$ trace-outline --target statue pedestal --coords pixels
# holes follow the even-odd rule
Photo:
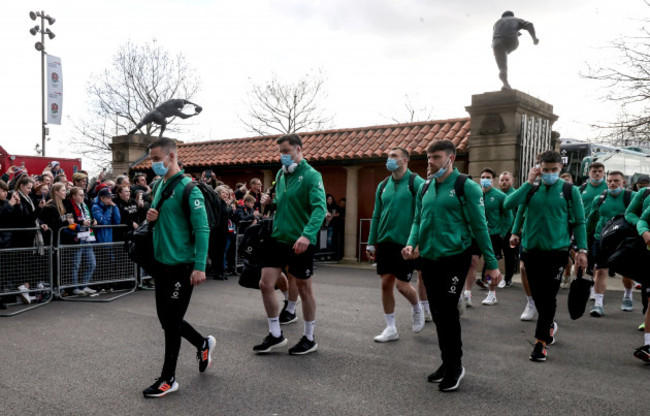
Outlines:
[[[526,180],[528,171],[534,163],[537,153],[555,148],[554,137],[551,129],[558,116],[554,114],[552,105],[517,90],[490,92],[472,96],[472,105],[465,107],[471,117],[469,164],[469,173],[476,181],[480,176],[480,171],[489,166],[497,172],[510,171],[513,175],[516,187]]]
[[[154,138],[147,135],[134,134],[132,135],[114,136],[110,145],[113,154],[112,165],[114,175],[128,174],[129,168],[135,163],[147,155],[148,147]]]

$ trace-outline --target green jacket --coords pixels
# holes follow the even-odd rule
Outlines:
[[[376,189],[375,202],[368,241],[368,245],[373,245],[377,243],[390,242],[405,245],[408,239],[415,211],[415,199],[412,192],[409,188],[410,177],[412,173],[408,168],[406,173],[396,182],[391,174],[382,193],[379,193],[381,182]],[[414,182],[415,191],[417,192],[425,181],[420,176],[416,176]]]
[[[571,237],[568,223],[571,221],[578,249],[587,249],[584,210],[578,187],[572,187],[572,199],[571,204],[573,212],[569,213],[567,203],[564,199],[562,188],[564,180],[560,179],[551,186],[541,185],[531,198],[525,212],[522,235],[522,248],[527,251],[534,249],[548,251],[568,250],[571,243]],[[528,194],[533,186],[527,182],[516,191],[505,199],[505,208],[513,208],[525,203]]]
[[[286,173],[279,171],[276,177],[275,201],[276,211],[273,223],[272,237],[282,242],[293,245],[297,239],[303,236],[309,239],[310,243],[315,245],[317,241],[317,234],[322,225],[326,215],[326,197],[321,174],[312,167],[303,159],[298,165],[293,173]]]
[[[625,220],[636,227],[642,213],[647,210],[650,205],[650,195],[643,200],[643,196],[647,188],[643,188],[639,190],[631,201],[625,212]]]
[[[476,240],[485,258],[487,268],[491,270],[499,267],[491,245],[484,208],[483,193],[479,185],[471,180],[466,180],[464,188],[466,204],[465,209],[461,209],[461,205],[454,189],[456,179],[459,175],[459,170],[455,169],[443,183],[437,183],[434,179],[423,198],[417,197],[415,215],[407,245],[414,247],[419,246],[420,255],[425,259],[436,260],[462,253],[470,247],[473,236]]]
[[[504,201],[507,195],[495,187],[491,187],[488,191],[484,193],[484,198],[486,217],[488,225],[488,233],[491,235],[496,235],[505,236],[513,222],[513,217],[512,210],[508,210],[504,209]]]
[[[581,196],[584,208],[585,218],[589,216],[591,208],[591,205],[595,197],[599,195],[604,191],[607,190],[607,185],[605,180],[599,186],[593,186],[590,180],[588,179],[586,188],[581,192]]]
[[[637,226],[637,230],[640,236],[645,232],[646,232],[650,231],[650,208],[646,208],[640,217],[638,222],[636,226]]]
[[[599,240],[601,231],[606,222],[617,215],[626,213],[626,208],[624,204],[624,191],[615,196],[608,192],[605,199],[599,209],[596,209],[600,195],[594,198],[591,204],[592,209],[587,219],[587,234],[588,236],[593,234],[595,240]]]
[[[191,234],[186,216],[182,206],[183,192],[186,185],[191,182],[190,178],[184,177],[176,186],[173,193],[163,204],[153,232],[154,254],[156,260],[167,265],[175,265],[187,263],[194,263],[194,270],[205,271],[210,232],[207,220],[206,210],[202,193],[196,186],[189,195],[190,219],[195,238],[195,243],[191,243]],[[152,201],[152,207],[156,206],[166,185],[174,178],[179,175],[185,175],[182,170],[167,181],[163,180],[156,188]]]

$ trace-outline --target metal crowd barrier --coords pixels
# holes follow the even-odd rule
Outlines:
[[[138,285],[138,266],[130,260],[123,248],[124,241],[108,242],[81,242],[77,244],[61,244],[61,229],[58,236],[57,259],[57,296],[64,300],[109,302],[134,292]],[[121,224],[119,225],[97,225],[91,227],[94,232],[104,229],[112,229],[128,227]],[[74,295],[74,289],[84,289],[88,287],[98,292],[88,295]],[[118,283],[125,283],[126,287],[114,290],[113,286]]]
[[[368,244],[368,240],[370,232],[371,219],[359,219],[359,237],[358,242],[359,240],[358,251],[358,262],[361,262],[362,256],[362,246],[366,246]],[[367,236],[366,237],[366,241],[363,240],[363,235]],[[366,224],[366,228],[364,228],[364,224]]]
[[[0,229],[0,234],[9,237],[11,242],[9,247],[0,249],[0,295],[5,306],[11,307],[12,311],[6,310],[0,310],[0,316],[12,316],[44,305],[50,302],[54,296],[52,254],[52,234],[51,230],[43,231],[38,227],[32,228],[10,228]],[[36,244],[34,240],[38,232],[43,238],[42,244]],[[20,247],[11,246],[12,242],[19,245],[30,240],[32,245]],[[14,310],[13,306],[24,305]]]

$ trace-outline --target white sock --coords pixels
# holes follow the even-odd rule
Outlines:
[[[395,314],[393,313],[389,314],[385,314],[385,316],[387,327],[395,328]]]
[[[290,300],[289,299],[289,291],[287,290],[288,291],[283,291],[282,294],[283,294],[286,301]]]
[[[488,295],[492,295],[492,296],[496,297],[496,291],[492,291],[488,290]]]
[[[430,308],[428,300],[426,301],[420,301],[420,303],[422,306],[423,310],[430,313]]]
[[[471,298],[472,295],[471,290],[464,290],[463,294],[465,298],[466,297],[467,297]]]
[[[604,294],[597,294],[597,293],[593,296],[595,296],[595,301],[594,306],[598,306],[603,307],[603,304]]]
[[[295,313],[296,303],[298,302],[291,301],[289,300],[287,304],[287,308],[286,309],[289,313],[293,314]]]
[[[647,331],[644,335],[645,345],[650,345],[650,333],[647,333]]]
[[[310,341],[314,341],[314,337],[313,335],[316,321],[304,321],[304,331],[303,335]]]
[[[414,305],[412,305],[412,309],[414,314],[418,314],[423,312],[422,306],[421,306],[419,302],[418,302]]]
[[[527,300],[527,301],[529,305],[534,307],[535,305],[535,303],[532,296],[526,296]]]
[[[623,298],[633,299],[633,288],[627,289],[628,288],[624,288],[624,294]]]
[[[276,338],[281,336],[281,331],[280,326],[279,319],[277,316],[273,318],[267,318],[268,322],[269,330],[272,336],[276,337]]]

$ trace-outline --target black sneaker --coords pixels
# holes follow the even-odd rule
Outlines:
[[[461,366],[451,372],[447,372],[442,380],[439,385],[439,390],[443,392],[448,392],[457,390],[459,386],[461,381],[465,374],[465,370],[463,366]]]
[[[488,287],[488,286],[484,280],[480,278],[477,278],[475,282],[476,284],[477,285],[483,289],[487,289]]]
[[[512,280],[506,280],[505,287],[511,287],[513,284]]]
[[[644,345],[644,346],[637,348],[634,353],[634,356],[639,359],[647,363],[650,363],[650,345]]]
[[[216,339],[211,335],[205,339],[202,348],[197,351],[197,359],[199,363],[199,371],[202,373],[211,366],[212,360],[211,356],[214,349],[216,345]]]
[[[433,383],[439,383],[443,380],[446,373],[446,368],[445,370],[444,365],[441,365],[435,372],[431,374],[427,377],[427,381]]]
[[[157,379],[155,383],[143,391],[144,398],[157,398],[162,397],[168,394],[177,390],[179,386],[174,377],[169,380],[165,380],[161,378]]]
[[[282,334],[278,337],[274,337],[270,332],[264,339],[261,344],[254,346],[253,350],[257,353],[268,353],[275,349],[282,347],[286,345],[288,341]]]
[[[537,342],[534,346],[534,347],[529,357],[531,361],[541,362],[546,361],[547,357],[547,352],[545,346],[541,343],[543,342]]]
[[[285,309],[280,313],[279,318],[279,322],[281,325],[285,325],[293,323],[298,321],[298,319],[296,313],[292,313],[288,312],[285,307]]]
[[[317,343],[315,341],[311,341],[306,338],[304,335],[296,345],[289,349],[289,354],[294,355],[302,355],[310,353],[316,351],[318,347]]]

